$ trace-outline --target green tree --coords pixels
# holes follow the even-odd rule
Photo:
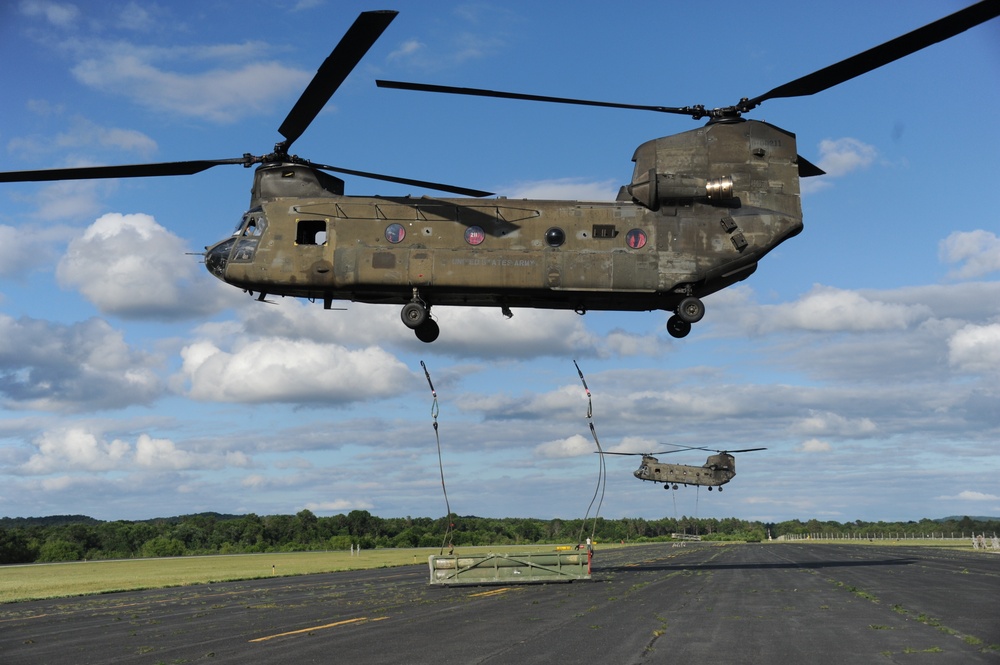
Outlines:
[[[78,561],[82,559],[84,550],[80,544],[61,539],[54,539],[46,542],[41,546],[37,560],[39,562],[57,562]]]

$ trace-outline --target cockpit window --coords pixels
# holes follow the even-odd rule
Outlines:
[[[234,229],[233,236],[249,236],[253,237],[260,236],[266,227],[266,221],[263,215],[263,211],[261,207],[255,207],[244,214],[240,221]]]

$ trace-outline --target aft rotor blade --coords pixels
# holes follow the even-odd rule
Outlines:
[[[78,180],[189,175],[201,172],[217,165],[230,164],[248,165],[246,157],[220,160],[199,160],[159,163],[110,166],[76,167],[26,171],[0,172],[0,182],[41,182],[63,180]]]
[[[983,0],[978,3],[861,53],[775,88],[760,96],[739,105],[741,111],[748,111],[768,99],[807,96],[822,91],[899,59],[934,44],[945,40],[1000,15],[1000,0]]]
[[[391,10],[362,12],[319,69],[278,130],[286,139],[284,146],[286,150],[305,130],[398,13]]]
[[[758,448],[745,449],[737,450],[729,450],[719,451],[719,452],[727,454],[740,453],[765,450],[768,448],[760,447]]]
[[[672,107],[628,104],[557,97],[490,90],[395,81],[376,80],[377,87],[417,91],[510,99],[601,107],[641,110],[688,115],[692,115],[705,110],[701,107]]]
[[[307,162],[310,166],[329,171],[384,181],[447,192],[473,197],[483,197],[492,196],[494,193],[474,189],[434,182],[399,177],[320,164],[312,162]]]

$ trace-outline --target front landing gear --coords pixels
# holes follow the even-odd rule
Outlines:
[[[418,339],[426,343],[431,343],[438,338],[440,331],[438,324],[430,318],[430,307],[420,299],[416,289],[414,289],[412,301],[404,305],[400,313],[401,319],[404,324],[415,332]]]
[[[668,333],[675,338],[683,338],[689,334],[693,323],[696,323],[704,317],[705,309],[703,302],[699,298],[690,296],[683,299],[676,308],[675,314],[668,319],[666,326]]]

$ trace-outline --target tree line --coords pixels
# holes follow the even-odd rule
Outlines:
[[[102,521],[80,515],[37,518],[0,518],[0,564],[31,563],[194,555],[388,548],[537,544],[542,543],[574,543],[591,536],[598,542],[652,542],[670,539],[676,533],[701,536],[704,540],[736,540],[759,541],[784,535],[858,536],[903,534],[907,537],[928,537],[943,534],[997,533],[1000,529],[999,519],[962,517],[892,523],[876,522],[791,521],[768,523],[731,518],[632,518],[587,520],[575,519],[493,518],[452,515],[448,518],[408,517],[383,518],[362,510],[322,518],[304,509],[294,515],[227,515],[207,513],[139,521]]]

